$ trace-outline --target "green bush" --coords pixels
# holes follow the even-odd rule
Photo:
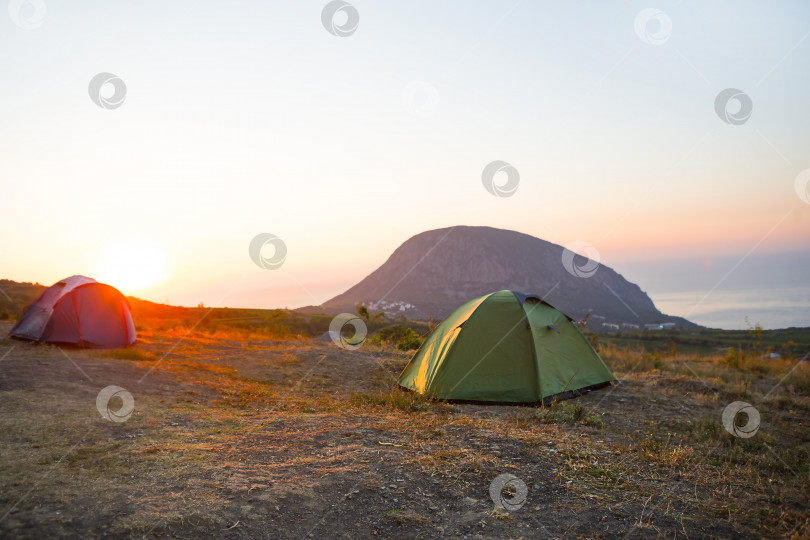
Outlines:
[[[412,350],[417,349],[421,346],[423,339],[409,327],[405,329],[401,338],[397,343],[397,348],[401,350]]]
[[[423,338],[409,326],[393,325],[381,329],[374,334],[369,340],[370,343],[380,345],[387,343],[395,346],[401,350],[410,350],[417,349],[422,345]]]

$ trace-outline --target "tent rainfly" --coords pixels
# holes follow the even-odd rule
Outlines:
[[[91,278],[76,275],[62,280],[46,289],[33,304],[29,306],[11,331],[8,336],[21,339],[82,346],[96,348],[109,348],[122,347],[133,344],[136,340],[136,334],[130,311],[129,303],[119,291],[111,286],[97,282]]]
[[[508,290],[503,290],[479,297],[460,306],[437,327],[425,341],[399,377],[399,386],[432,398],[467,401],[524,403],[550,402],[554,399],[566,399],[610,384],[615,378],[570,318],[537,296]]]

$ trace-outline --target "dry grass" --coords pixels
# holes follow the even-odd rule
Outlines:
[[[810,396],[810,363],[797,358],[784,358],[774,359],[766,358],[758,353],[745,353],[738,351],[724,355],[701,355],[676,353],[668,355],[656,351],[650,352],[616,347],[612,345],[598,347],[598,352],[605,362],[614,372],[618,378],[624,378],[647,374],[665,374],[669,377],[682,377],[689,380],[696,380],[709,389],[716,387],[735,394],[747,394],[752,385],[764,379],[772,380],[774,386],[778,383],[777,390],[805,397]],[[730,361],[730,354],[734,360]]]
[[[382,345],[352,352],[308,340],[218,338],[204,331],[177,343],[176,333],[146,332],[138,347],[112,351],[70,351],[75,360],[94,381],[88,382],[55,348],[20,345],[0,368],[1,383],[0,515],[17,505],[0,524],[2,536],[35,536],[42,531],[80,535],[221,537],[227,534],[260,535],[271,529],[277,537],[323,536],[330,530],[346,531],[347,536],[420,537],[479,535],[486,537],[537,537],[539,514],[551,536],[621,535],[806,537],[810,530],[806,515],[810,482],[808,366],[748,358],[732,367],[723,355],[655,354],[606,346],[600,353],[622,382],[616,386],[544,408],[437,403],[395,388],[393,382],[409,355]],[[122,425],[101,420],[95,409],[95,395],[105,384],[118,384],[131,390],[137,403],[133,416]],[[494,513],[488,493],[489,481],[508,471],[528,484],[527,507],[511,513]],[[749,440],[732,437],[720,423],[722,408],[735,399],[754,403],[763,417],[759,432]],[[136,382],[150,369],[154,370],[141,386]]]
[[[535,417],[540,421],[545,423],[564,424],[577,424],[588,425],[601,428],[604,424],[602,420],[597,414],[593,414],[577,403],[556,402],[547,407],[543,407],[535,413]]]

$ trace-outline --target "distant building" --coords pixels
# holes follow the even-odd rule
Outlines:
[[[403,312],[415,308],[415,306],[409,303],[401,301],[370,301],[363,303],[368,309],[387,312],[397,312],[395,311]]]
[[[605,329],[618,331],[620,328],[618,324],[610,323],[602,323],[602,327]]]
[[[640,328],[638,324],[628,323],[622,323],[622,328],[629,329],[638,329]]]

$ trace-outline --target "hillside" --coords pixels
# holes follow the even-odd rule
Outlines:
[[[353,310],[356,305],[362,303],[372,308],[403,314],[408,317],[443,318],[465,301],[492,291],[507,289],[535,293],[576,320],[589,314],[588,327],[596,331],[620,328],[626,329],[643,328],[645,324],[673,323],[679,328],[697,328],[695,324],[681,318],[662,314],[646,293],[608,266],[600,265],[591,277],[578,277],[566,269],[563,262],[563,247],[519,232],[485,227],[458,226],[424,232],[411,238],[398,247],[384,264],[350,289],[323,304],[328,311]],[[577,266],[584,267],[589,261],[578,255],[574,260]]]
[[[37,283],[17,282],[5,279],[0,279],[0,320],[16,319],[22,314],[26,307],[30,304],[45,290],[46,286]]]

